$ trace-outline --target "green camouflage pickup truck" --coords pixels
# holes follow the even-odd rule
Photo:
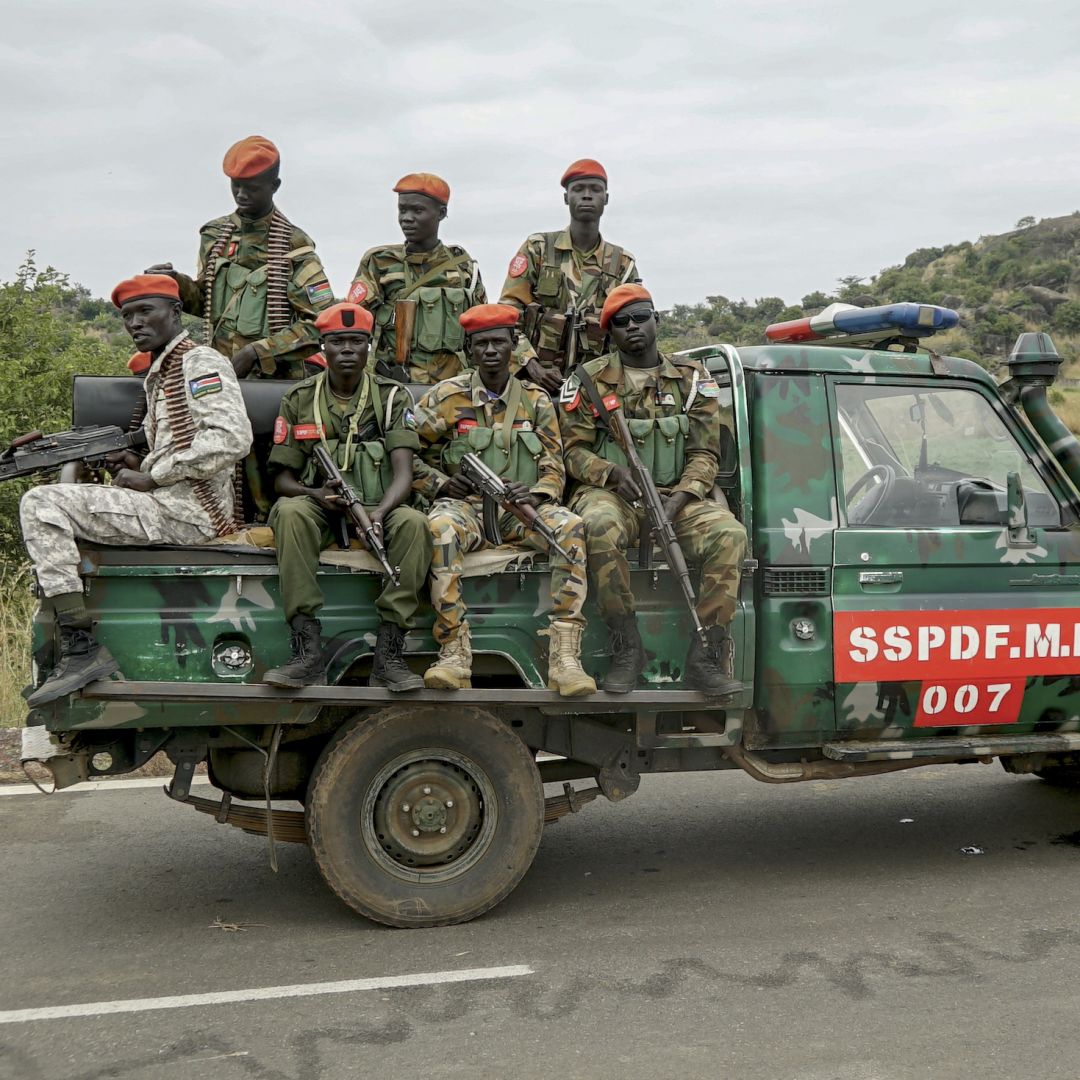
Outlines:
[[[645,683],[631,694],[562,699],[544,687],[545,639],[537,634],[549,589],[543,557],[501,547],[470,556],[466,589],[476,659],[472,689],[395,695],[365,685],[376,631],[377,566],[364,551],[330,549],[322,561],[329,685],[287,691],[261,684],[262,674],[289,654],[273,550],[237,545],[83,549],[88,606],[127,679],[100,682],[29,715],[22,757],[47,767],[57,787],[134,770],[162,750],[176,766],[169,797],[270,841],[307,843],[326,882],[355,911],[385,924],[416,927],[465,922],[494,906],[516,886],[531,865],[544,826],[599,796],[618,802],[634,794],[643,773],[740,769],[769,784],[863,776],[932,764],[1000,760],[1005,769],[1069,781],[1080,775],[1080,448],[1047,405],[1046,391],[1061,361],[1046,335],[1023,335],[1009,362],[1010,380],[1001,386],[971,361],[938,355],[926,345],[956,313],[920,304],[862,310],[838,307],[810,320],[770,327],[768,345],[696,349],[727,395],[728,432],[719,486],[751,537],[733,634],[742,693],[719,702],[681,687],[681,664],[691,627],[679,591],[660,562],[632,570],[648,660]],[[130,415],[135,380],[78,379],[75,390],[75,423],[120,423]],[[33,638],[35,681],[42,681],[53,664],[54,627],[39,613]],[[593,616],[582,649],[586,669],[603,669],[605,625]],[[410,635],[408,659],[421,671],[437,650],[423,631]],[[191,795],[192,774],[204,760],[220,798]],[[277,406],[251,400],[254,427],[267,431]]]

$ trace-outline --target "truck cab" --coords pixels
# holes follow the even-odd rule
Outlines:
[[[740,769],[769,784],[864,776],[935,763],[1000,761],[1008,769],[1063,777],[1080,770],[1080,449],[1046,404],[1045,391],[1060,361],[1044,334],[1019,342],[1004,388],[971,361],[937,355],[926,343],[956,315],[927,305],[891,305],[877,309],[842,309],[770,329],[768,345],[693,350],[719,382],[727,405],[719,487],[751,537],[732,631],[741,692],[720,701],[681,687],[681,666],[691,625],[679,591],[662,562],[630,566],[648,659],[643,685],[631,693],[563,700],[544,688],[544,639],[537,634],[548,586],[543,557],[508,547],[470,555],[465,584],[475,657],[473,689],[398,695],[365,686],[376,627],[377,564],[362,550],[329,550],[322,560],[329,685],[284,691],[261,684],[261,674],[288,655],[273,549],[235,542],[184,548],[83,548],[88,606],[126,678],[100,682],[30,715],[23,758],[45,765],[57,786],[129,771],[163,750],[176,765],[171,798],[269,840],[307,843],[328,885],[357,912],[393,926],[427,926],[466,921],[498,903],[526,873],[545,826],[599,798],[626,800],[646,773]],[[76,413],[92,398],[122,417],[131,379],[75,385]],[[604,664],[605,629],[590,602],[582,663],[594,672]],[[37,678],[50,670],[53,627],[39,614],[34,643]],[[411,635],[409,658],[421,671],[437,650],[426,631]],[[192,796],[191,775],[203,760],[221,798]],[[251,404],[256,429],[267,427],[267,408]]]

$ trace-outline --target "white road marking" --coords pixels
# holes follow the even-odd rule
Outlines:
[[[118,790],[167,786],[171,777],[163,776],[158,778],[143,778],[87,781],[68,787],[55,794],[65,794],[69,792],[79,794],[103,790]],[[33,784],[20,784],[4,785],[0,784],[0,797],[6,796],[42,794]],[[192,779],[192,784],[210,784],[209,777],[199,774]]]
[[[329,982],[298,984],[166,997],[119,1000],[40,1008],[0,1011],[0,1024],[14,1024],[47,1020],[79,1018],[121,1013],[131,1013],[266,1000],[351,993],[361,991],[391,989],[510,978],[534,974],[533,969],[525,965],[514,965]]]

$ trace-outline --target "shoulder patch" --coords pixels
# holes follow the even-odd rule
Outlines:
[[[275,421],[273,432],[273,442],[277,445],[283,444],[287,438],[289,433],[289,425],[283,416],[279,415]]]
[[[567,412],[575,411],[580,403],[580,378],[575,374],[571,374],[564,382],[559,393],[559,401]]]
[[[189,380],[188,386],[192,398],[196,399],[220,392],[223,387],[221,374],[213,373]]]
[[[719,396],[720,388],[718,384],[710,377],[702,377],[697,384],[697,391],[700,396],[710,398],[715,398]]]
[[[402,418],[402,425],[410,429],[415,429],[416,423],[415,414],[412,408],[406,408],[403,413]]]
[[[368,289],[366,284],[361,280],[356,280],[351,286],[347,296],[347,302],[355,304],[361,304],[368,294]]]
[[[508,276],[515,278],[522,276],[528,268],[528,259],[524,254],[518,253],[511,259],[508,269]]]
[[[332,289],[328,281],[325,280],[313,283],[306,286],[306,291],[311,304],[332,303],[334,298]]]
[[[325,434],[325,426],[312,423],[306,424],[295,424],[292,428],[293,438],[298,441],[308,441],[322,438]]]

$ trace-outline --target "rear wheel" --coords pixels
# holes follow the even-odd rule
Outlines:
[[[499,719],[474,707],[394,705],[346,727],[325,749],[312,774],[306,809],[307,836],[320,873],[338,896],[354,910],[376,921],[397,927],[427,927],[468,921],[494,906],[512,891],[532,863],[543,830],[543,789],[531,752]]]
[[[1042,780],[1053,785],[1068,788],[1080,788],[1080,766],[1048,766],[1034,773]]]

